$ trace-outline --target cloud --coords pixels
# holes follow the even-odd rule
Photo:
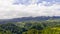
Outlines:
[[[18,17],[28,17],[28,16],[36,17],[36,16],[60,16],[60,10],[59,9],[60,9],[60,4],[59,4],[57,2],[56,3],[54,2],[55,3],[47,2],[47,0],[46,1],[42,1],[42,2],[37,4],[38,1],[37,0],[33,0],[33,1],[31,0],[31,1],[28,1],[28,3],[29,5],[25,5],[26,4],[26,1],[24,2],[25,4],[14,4],[15,0],[0,0],[0,19],[10,19],[10,18],[18,18]],[[31,4],[29,4],[31,2]],[[39,1],[41,1],[39,0]],[[22,0],[21,0],[22,1]],[[31,1],[32,1],[32,2]],[[46,6],[47,5],[47,6]]]

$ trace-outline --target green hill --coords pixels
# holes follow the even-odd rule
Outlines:
[[[48,19],[50,20],[42,21],[27,21],[23,22],[11,23],[12,22],[4,24],[0,24],[0,34],[60,34],[60,20],[58,19],[52,20],[54,19]]]

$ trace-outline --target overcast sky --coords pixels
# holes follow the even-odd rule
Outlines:
[[[25,17],[34,16],[32,17],[41,16],[60,16],[60,0],[0,0],[0,19],[8,19],[12,18]]]

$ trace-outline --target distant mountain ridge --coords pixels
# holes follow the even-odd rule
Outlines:
[[[18,22],[29,21],[42,21],[52,19],[60,19],[60,16],[54,16],[50,17],[48,16],[39,16],[37,17],[25,17],[19,18],[7,19],[3,19],[1,20],[0,18],[0,24],[2,24],[10,22]]]

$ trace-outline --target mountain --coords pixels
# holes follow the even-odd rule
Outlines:
[[[2,24],[12,22],[18,22],[29,21],[43,21],[51,19],[60,19],[60,16],[51,16],[53,17],[47,16],[39,16],[37,17],[25,17],[19,18],[7,19],[0,19],[0,24]]]

